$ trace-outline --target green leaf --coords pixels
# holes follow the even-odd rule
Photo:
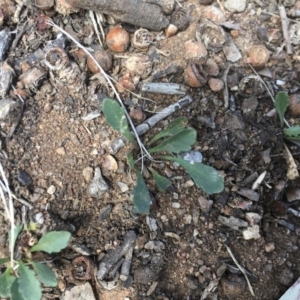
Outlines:
[[[300,142],[300,126],[299,125],[295,126],[292,126],[283,130],[285,138],[291,141],[293,141]]]
[[[191,148],[194,143],[195,145],[197,134],[196,130],[192,128],[188,128],[182,130],[176,134],[168,138],[163,141],[158,145],[153,148],[149,149],[149,153],[166,151],[175,153],[179,153],[185,151],[189,151]]]
[[[148,189],[142,176],[140,171],[136,170],[137,179],[137,183],[134,189],[133,190],[133,202],[138,213],[142,214],[147,213],[149,213],[150,209],[151,202],[152,202],[150,194]]]
[[[0,277],[0,296],[6,298],[11,296],[11,288],[13,283],[16,278],[16,277],[11,274],[13,270],[11,267],[10,267],[5,270],[5,271]]]
[[[289,98],[287,93],[285,92],[278,92],[275,98],[275,100],[274,105],[277,112],[278,113],[281,125],[281,127],[283,127],[284,121],[284,115],[286,110],[289,105]]]
[[[150,141],[147,142],[147,145],[151,145],[151,144],[159,139],[166,137],[172,136],[183,130],[188,121],[186,117],[180,117],[178,118],[177,118],[168,124],[167,128],[166,128],[153,137]]]
[[[157,185],[161,190],[165,192],[172,184],[172,182],[167,178],[161,175],[152,168],[150,166],[149,169],[153,175],[153,177]]]
[[[127,120],[124,109],[114,100],[113,99],[105,98],[102,105],[102,110],[105,116],[107,122],[111,127],[119,132],[126,137],[129,141],[134,142],[134,139],[130,132]]]
[[[39,282],[35,275],[34,271],[30,269],[28,268],[30,267],[23,265],[25,264],[21,261],[20,260],[18,270],[19,274],[18,283],[19,287],[18,288],[19,293],[21,294],[24,300],[40,300],[42,296],[41,287]]]
[[[71,236],[70,232],[64,231],[52,231],[42,236],[38,243],[31,248],[29,252],[42,251],[49,253],[57,253],[61,251],[62,249],[66,248],[71,237]]]
[[[19,224],[20,225],[15,225],[15,227],[13,229],[13,241],[12,238],[12,234],[11,236],[12,230],[11,232],[12,228],[8,233],[9,237],[9,249],[14,249],[15,243],[19,234],[21,231],[23,227],[23,225]]]
[[[18,278],[15,277],[15,279],[12,284],[11,289],[11,300],[26,300],[23,296],[19,291],[19,287]]]
[[[0,265],[2,265],[10,261],[10,258],[1,258],[0,261]]]
[[[54,287],[57,286],[57,280],[53,271],[45,264],[37,262],[29,261],[33,266],[37,274],[39,281],[46,286],[50,287]]]
[[[162,156],[162,158],[168,160],[176,162],[186,169],[187,173],[191,176],[195,183],[198,188],[202,188],[206,193],[210,194],[217,193],[221,192],[224,188],[224,180],[215,169],[211,167],[201,163],[191,163],[183,159],[170,156]]]
[[[128,153],[127,156],[127,160],[128,164],[131,169],[134,169],[134,161],[132,153]]]

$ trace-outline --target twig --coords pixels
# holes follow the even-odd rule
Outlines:
[[[286,49],[288,54],[293,54],[293,47],[292,47],[289,35],[288,28],[289,23],[287,17],[286,13],[285,8],[284,6],[278,6],[279,11],[281,19],[282,28],[283,32],[283,34],[285,41]]]
[[[222,78],[225,85],[225,88],[223,90],[224,104],[224,106],[227,110],[229,103],[229,94],[228,89],[227,78],[229,71],[231,67],[231,66],[232,65],[228,64],[223,74]]]
[[[172,83],[158,82],[160,83],[148,82],[144,82],[139,85],[140,90],[143,92],[153,93],[157,93],[175,95],[185,95],[187,91],[187,87],[181,84]]]
[[[97,26],[97,23],[95,19],[94,12],[90,10],[89,13],[89,15],[92,21],[94,29],[95,29],[96,33],[99,43],[103,49],[103,44],[101,40]]]
[[[186,95],[177,102],[165,108],[160,112],[159,112],[145,121],[145,122],[136,127],[136,130],[139,135],[146,133],[146,132],[160,121],[167,117],[176,111],[191,103],[193,100],[190,95]],[[124,145],[125,147],[124,138],[117,138],[110,144],[109,149],[110,147],[110,152],[114,154],[118,152]]]
[[[51,20],[47,20],[46,22],[47,24],[52,26],[64,34],[69,38],[80,48],[93,60],[96,65],[101,71],[106,80],[111,87],[119,103],[124,110],[125,113],[133,132],[135,136],[139,146],[142,154],[145,153],[147,157],[151,159],[152,157],[145,147],[140,139],[132,120],[129,115],[118,93],[109,76],[108,76],[100,65],[89,51],[77,41],[69,34],[67,32],[57,25]]]
[[[13,41],[11,48],[11,50],[14,50],[16,47],[20,39],[23,35],[24,34],[27,21],[26,21],[24,25],[21,27],[19,31],[16,35],[15,39]]]
[[[248,285],[248,287],[252,296],[255,296],[254,292],[247,275],[246,271],[238,262],[234,256],[230,248],[225,244],[224,244],[226,248],[232,259],[236,265],[243,274],[245,278]]]
[[[186,95],[177,102],[165,108],[160,112],[159,112],[145,121],[145,122],[136,127],[136,130],[139,135],[141,135],[145,133],[151,128],[157,124],[157,123],[185,106],[191,103],[193,100],[190,95]]]

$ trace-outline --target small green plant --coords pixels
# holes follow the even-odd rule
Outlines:
[[[9,234],[9,249],[14,249],[18,236],[21,235],[20,242],[21,246],[16,249],[15,253],[18,253],[18,259],[12,261],[8,258],[4,258],[0,259],[0,265],[8,264],[5,270],[0,277],[0,296],[4,298],[9,298],[13,300],[40,300],[42,297],[41,284],[48,287],[53,287],[57,286],[57,280],[52,270],[44,263],[33,261],[31,253],[38,251],[41,251],[49,253],[58,253],[67,246],[71,236],[70,232],[62,231],[54,231],[44,234],[35,245],[31,246],[34,242],[34,239],[32,235],[29,231],[21,233],[23,226],[21,225],[16,225]]]
[[[285,92],[278,92],[275,98],[275,100],[274,105],[277,112],[280,120],[281,128],[283,128],[285,120],[284,119],[285,112],[289,105],[289,98],[287,93]],[[292,126],[283,129],[284,138],[298,145],[300,145],[300,126],[298,125],[294,125],[296,126]]]
[[[179,117],[169,124],[166,128],[156,135],[144,145],[150,154],[156,153],[155,160],[163,160],[175,162],[184,168],[194,181],[197,187],[202,189],[209,194],[218,193],[222,191],[224,187],[224,180],[215,169],[200,162],[191,162],[172,155],[191,150],[196,141],[197,134],[195,129],[186,127],[187,121],[186,117]],[[107,122],[110,126],[124,135],[130,142],[135,142],[130,132],[124,110],[115,100],[107,98],[103,102],[102,109]],[[136,172],[137,179],[135,188],[133,190],[133,202],[138,213],[149,213],[151,202],[151,197],[149,191],[143,178],[141,170],[135,165],[132,153],[130,153],[127,158],[129,166]],[[148,168],[152,174],[157,186],[163,191],[167,191],[171,186],[171,181],[167,178],[161,175],[150,166]],[[163,154],[168,152],[169,155]]]

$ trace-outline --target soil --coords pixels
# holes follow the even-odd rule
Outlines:
[[[44,18],[44,12],[29,3],[21,8],[19,20],[15,21],[13,13],[20,4],[5,0],[0,6],[5,16],[2,28],[22,33],[15,47],[10,46],[6,54],[6,61],[14,69],[15,75],[12,82],[18,89],[24,100],[23,115],[11,138],[7,137],[17,118],[12,112],[1,122],[2,154],[1,161],[13,193],[33,206],[33,210],[26,212],[31,220],[40,211],[45,219],[41,231],[68,230],[73,234],[70,247],[58,254],[50,264],[60,281],[59,288],[44,288],[44,299],[60,299],[66,290],[77,284],[70,280],[69,271],[73,258],[82,254],[78,249],[88,248],[90,257],[98,268],[98,263],[109,249],[116,249],[121,245],[126,232],[133,229],[138,236],[134,248],[129,280],[124,285],[120,279],[115,290],[106,290],[94,277],[90,281],[96,299],[134,300],[149,299],[201,299],[208,284],[217,283],[205,299],[279,299],[300,275],[299,218],[290,213],[278,215],[272,208],[275,201],[282,201],[296,210],[300,208],[298,201],[288,202],[287,192],[299,187],[300,179],[291,180],[287,178],[288,165],[284,148],[285,142],[297,165],[300,158],[298,146],[284,140],[279,120],[272,112],[273,104],[269,92],[264,89],[258,95],[255,86],[246,98],[237,87],[243,78],[254,73],[246,62],[251,45],[264,45],[271,55],[264,69],[258,70],[272,94],[282,91],[298,95],[299,45],[293,44],[293,55],[287,55],[276,1],[249,1],[243,12],[229,12],[220,0],[205,6],[194,0],[180,2],[189,13],[190,25],[170,38],[163,38],[163,33],[156,32],[156,39],[146,52],[131,47],[124,53],[109,52],[113,57],[113,69],[107,72],[117,79],[124,75],[123,61],[133,53],[144,53],[154,61],[152,74],[175,64],[184,70],[188,62],[185,57],[185,41],[195,40],[195,30],[208,19],[225,24],[223,28],[237,46],[242,58],[229,62],[223,52],[208,50],[208,55],[219,67],[217,75],[207,77],[224,80],[224,72],[229,65],[230,69],[226,79],[229,93],[229,106],[225,107],[224,89],[215,92],[207,83],[203,87],[187,89],[194,102],[159,123],[141,138],[146,141],[178,116],[187,116],[189,126],[197,129],[197,141],[193,149],[202,153],[204,163],[217,169],[226,181],[224,191],[218,194],[209,195],[198,189],[185,171],[172,163],[151,162],[153,167],[172,180],[174,191],[167,193],[160,192],[150,175],[145,171],[146,183],[154,199],[149,215],[137,215],[130,197],[136,178],[128,166],[126,156],[134,148],[129,143],[116,154],[110,154],[109,144],[121,135],[106,124],[103,114],[91,120],[82,119],[93,111],[99,111],[104,95],[114,96],[109,85],[92,80],[84,58],[75,44],[66,38],[65,48],[70,60],[77,64],[64,78],[61,73],[49,70],[40,58],[34,64],[28,63],[28,57],[57,37],[58,32],[49,26],[43,27],[37,18]],[[72,14],[57,12],[51,15],[52,20],[86,46],[96,49],[99,44],[87,11],[81,10]],[[135,93],[152,100],[145,100],[126,92],[120,94],[128,110],[140,107],[148,117],[180,99],[180,95],[168,95],[140,92],[136,85]],[[219,216],[234,217],[246,221],[249,211],[260,215],[258,239],[246,240],[243,235],[244,227],[237,230],[222,223]],[[255,296],[251,296],[248,287],[240,288],[230,282],[226,285],[220,278],[230,274],[244,280],[224,245],[230,248],[236,259],[248,272]],[[99,198],[91,197],[87,191],[97,165],[110,188]],[[46,71],[46,76],[34,84],[20,83],[20,75],[35,66]],[[259,195],[259,201],[252,201],[239,193],[243,189],[251,190],[253,182],[265,171],[265,177],[255,192]],[[8,253],[6,240],[9,224],[3,211],[1,215],[1,257]],[[165,76],[155,81],[185,84],[183,72]],[[299,114],[289,109],[285,117],[290,124],[299,124]],[[22,203],[15,201],[16,220],[20,223]],[[7,95],[2,95],[2,99],[9,97],[20,103],[11,86]],[[136,29],[133,25],[121,24],[132,35]],[[298,2],[292,5],[285,3],[286,10],[297,8]],[[128,190],[121,192],[118,181],[128,186]],[[106,35],[111,25],[104,23],[103,28]],[[157,224],[156,229],[149,226],[149,219]],[[157,249],[152,241],[161,243]],[[220,271],[224,265],[227,269],[225,273]],[[238,31],[232,24],[239,25]],[[222,15],[222,22],[216,21]],[[265,32],[264,38],[259,32]]]

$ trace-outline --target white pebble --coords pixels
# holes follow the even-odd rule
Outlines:
[[[56,191],[56,187],[53,185],[52,185],[47,189],[47,193],[51,195],[53,195],[55,192]]]

